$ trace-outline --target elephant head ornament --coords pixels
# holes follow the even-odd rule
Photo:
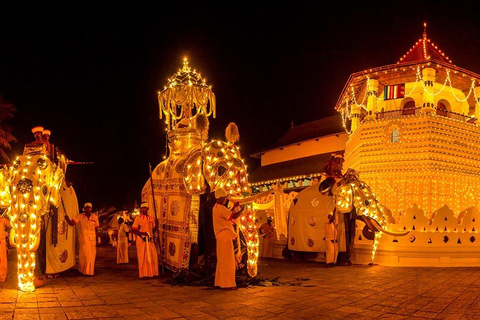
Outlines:
[[[205,144],[201,149],[193,150],[187,157],[184,164],[183,171],[184,182],[186,189],[198,194],[205,192],[206,187],[206,183],[210,186],[210,190],[215,190],[218,188],[224,188],[231,195],[239,196],[244,192],[248,191],[247,169],[240,153],[239,148],[235,143],[218,140],[214,140]]]
[[[386,226],[388,218],[384,208],[376,198],[370,187],[364,182],[358,179],[358,173],[352,169],[348,169],[343,180],[332,186],[332,192],[335,197],[335,210],[342,213],[348,212],[352,212],[355,219],[363,221],[370,231],[379,232],[394,236],[404,236],[409,232],[389,230]],[[320,191],[325,193],[325,187],[333,182],[327,179],[324,184],[319,185]]]

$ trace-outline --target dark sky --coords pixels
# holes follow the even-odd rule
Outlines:
[[[6,1],[0,6],[0,95],[18,108],[15,116],[9,123],[19,141],[10,152],[12,156],[21,153],[24,144],[33,140],[30,128],[41,125],[52,130],[52,141],[63,149],[69,158],[76,161],[94,161],[94,165],[70,166],[66,175],[74,184],[80,203],[91,200],[96,208],[106,205],[131,207],[140,197],[141,188],[148,178],[148,164],[157,165],[165,152],[164,122],[158,118],[157,90],[162,89],[168,78],[181,67],[184,55],[189,58],[191,66],[199,70],[212,86],[217,99],[217,119],[211,119],[210,137],[223,138],[224,129],[229,122],[235,121],[240,128],[242,153],[251,169],[259,165],[247,155],[271,144],[289,128],[291,121],[298,124],[333,115],[333,107],[350,74],[370,68],[394,63],[421,37],[423,20],[428,22],[428,36],[459,66],[480,74],[480,23],[473,2],[413,2],[402,1],[377,3],[366,1],[350,4],[342,0],[327,8],[321,3],[308,5],[290,1],[285,5],[271,5],[233,1],[227,5],[212,5],[205,2],[168,4],[164,1],[134,1],[124,4],[104,5],[65,1],[60,4],[29,4]]]

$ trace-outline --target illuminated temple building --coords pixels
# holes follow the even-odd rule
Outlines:
[[[467,208],[474,206],[479,207],[480,181],[480,129],[477,120],[480,115],[480,75],[457,67],[427,36],[425,31],[423,37],[395,64],[351,74],[335,108],[342,114],[346,130],[350,134],[345,151],[345,168],[353,168],[361,172],[361,179],[370,185],[381,202],[395,214],[401,214],[415,203],[430,217],[445,204],[457,214]]]
[[[422,266],[453,266],[480,265],[480,212],[480,99],[480,75],[456,66],[448,56],[430,40],[425,30],[423,35],[405,55],[394,64],[357,72],[350,76],[335,107],[341,117],[337,121],[343,128],[345,145],[321,150],[312,146],[311,153],[290,153],[297,155],[296,159],[282,157],[282,150],[299,148],[308,141],[322,141],[323,135],[284,145],[279,143],[253,155],[262,158],[262,166],[252,173],[252,186],[267,187],[276,181],[285,181],[292,187],[301,175],[293,178],[290,173],[272,179],[262,179],[261,175],[292,162],[303,163],[303,168],[316,165],[320,172],[329,152],[344,152],[345,161],[344,170],[352,168],[358,171],[361,179],[371,187],[380,203],[389,209],[395,221],[390,229],[411,230],[407,237],[382,237],[377,252],[377,263],[387,265]],[[361,227],[357,222],[357,238],[355,242],[355,262],[366,262],[371,249],[372,242],[362,237]],[[332,118],[310,122],[307,126],[334,122]],[[321,127],[312,131],[321,132]]]

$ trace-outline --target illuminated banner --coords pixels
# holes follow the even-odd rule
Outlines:
[[[398,85],[385,86],[384,91],[384,100],[388,100],[400,98],[403,98],[405,93],[405,84],[396,84]]]

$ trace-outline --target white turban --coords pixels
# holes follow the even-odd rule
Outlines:
[[[227,197],[228,195],[225,189],[221,188],[219,188],[215,190],[215,198],[218,199],[222,197]]]

